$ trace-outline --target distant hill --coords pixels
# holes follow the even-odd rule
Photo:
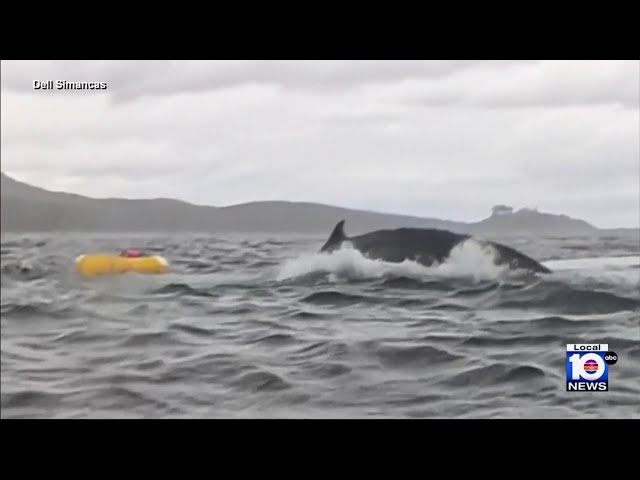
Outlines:
[[[183,232],[277,232],[328,233],[340,219],[346,219],[347,234],[358,234],[372,229],[408,227],[442,228],[462,232],[488,234],[528,233],[557,234],[581,234],[595,232],[596,228],[581,220],[572,219],[563,215],[554,215],[527,210],[513,212],[502,206],[489,217],[477,223],[466,223],[439,219],[389,214],[310,203],[278,201],[255,202],[224,207],[202,206],[171,199],[118,199],[114,198],[98,199],[62,192],[53,192],[18,181],[1,173],[1,230],[6,232],[78,231],[97,232]]]
[[[523,234],[580,234],[589,233],[599,230],[583,220],[571,218],[565,215],[555,215],[525,208],[518,211],[496,211],[496,207],[494,207],[494,213],[489,217],[474,225],[473,229],[475,233],[500,234],[508,234],[513,232],[517,232]]]
[[[16,180],[1,173],[1,231],[87,231],[140,232],[144,231],[167,232],[183,231],[206,232],[283,232],[325,232],[332,229],[340,219],[347,219],[349,232],[364,231],[374,228],[393,228],[403,226],[414,226],[457,229],[464,229],[467,224],[442,220],[368,212],[318,204],[278,201],[255,202],[225,207],[202,206],[171,199],[96,199],[68,193],[48,191]]]

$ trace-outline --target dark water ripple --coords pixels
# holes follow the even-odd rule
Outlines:
[[[516,299],[506,299],[498,304],[502,308],[542,308],[568,314],[583,314],[612,313],[622,310],[640,310],[640,299],[622,297],[610,292],[603,292],[577,288],[560,284],[551,285],[547,284],[540,284],[535,288],[533,288],[522,294]]]
[[[2,418],[306,417],[511,418],[639,417],[637,373],[640,367],[640,259],[620,265],[608,257],[638,257],[638,235],[634,235],[504,240],[542,261],[561,261],[552,276],[526,278],[482,271],[482,262],[461,263],[446,274],[413,266],[386,266],[348,256],[337,260],[313,255],[325,238],[185,235],[177,236],[41,235],[3,236],[1,248],[2,296],[1,400]],[[127,247],[143,248],[169,258],[173,272],[159,276],[124,275],[87,280],[76,277],[71,263],[78,254],[94,251],[117,251]],[[565,350],[570,342],[608,344],[620,357],[610,373],[610,391],[605,394],[565,392]],[[597,259],[589,267],[575,267],[562,261]]]

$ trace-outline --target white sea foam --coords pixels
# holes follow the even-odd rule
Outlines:
[[[393,263],[366,258],[358,251],[347,246],[330,254],[316,253],[307,253],[286,261],[280,268],[277,276],[278,280],[284,280],[315,273],[328,273],[337,278],[358,279],[371,279],[387,277],[407,277],[422,280],[436,277],[453,278],[465,277],[477,280],[490,280],[499,278],[507,272],[506,267],[494,265],[493,252],[472,239],[455,247],[447,260],[440,264],[426,267],[414,261],[406,260],[401,263]]]
[[[586,286],[596,289],[611,287],[616,288],[617,292],[622,293],[631,297],[640,298],[640,256],[625,256],[623,257],[599,257],[565,260],[557,260],[545,262],[546,266],[554,271],[554,277],[566,283],[582,287]]]

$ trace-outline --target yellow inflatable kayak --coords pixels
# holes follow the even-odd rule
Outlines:
[[[85,254],[76,258],[75,263],[77,271],[81,274],[87,276],[118,274],[132,272],[146,274],[156,274],[168,272],[168,262],[162,257],[157,255],[136,257],[132,258],[109,254]]]

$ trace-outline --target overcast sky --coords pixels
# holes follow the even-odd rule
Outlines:
[[[19,180],[47,188],[100,197],[173,197],[200,204],[224,205],[259,200],[296,200],[464,221],[482,220],[497,203],[580,217],[602,228],[640,225],[640,61],[78,61],[3,61],[1,73],[1,170]],[[34,80],[54,80],[107,82],[107,90],[70,92],[34,90]]]

